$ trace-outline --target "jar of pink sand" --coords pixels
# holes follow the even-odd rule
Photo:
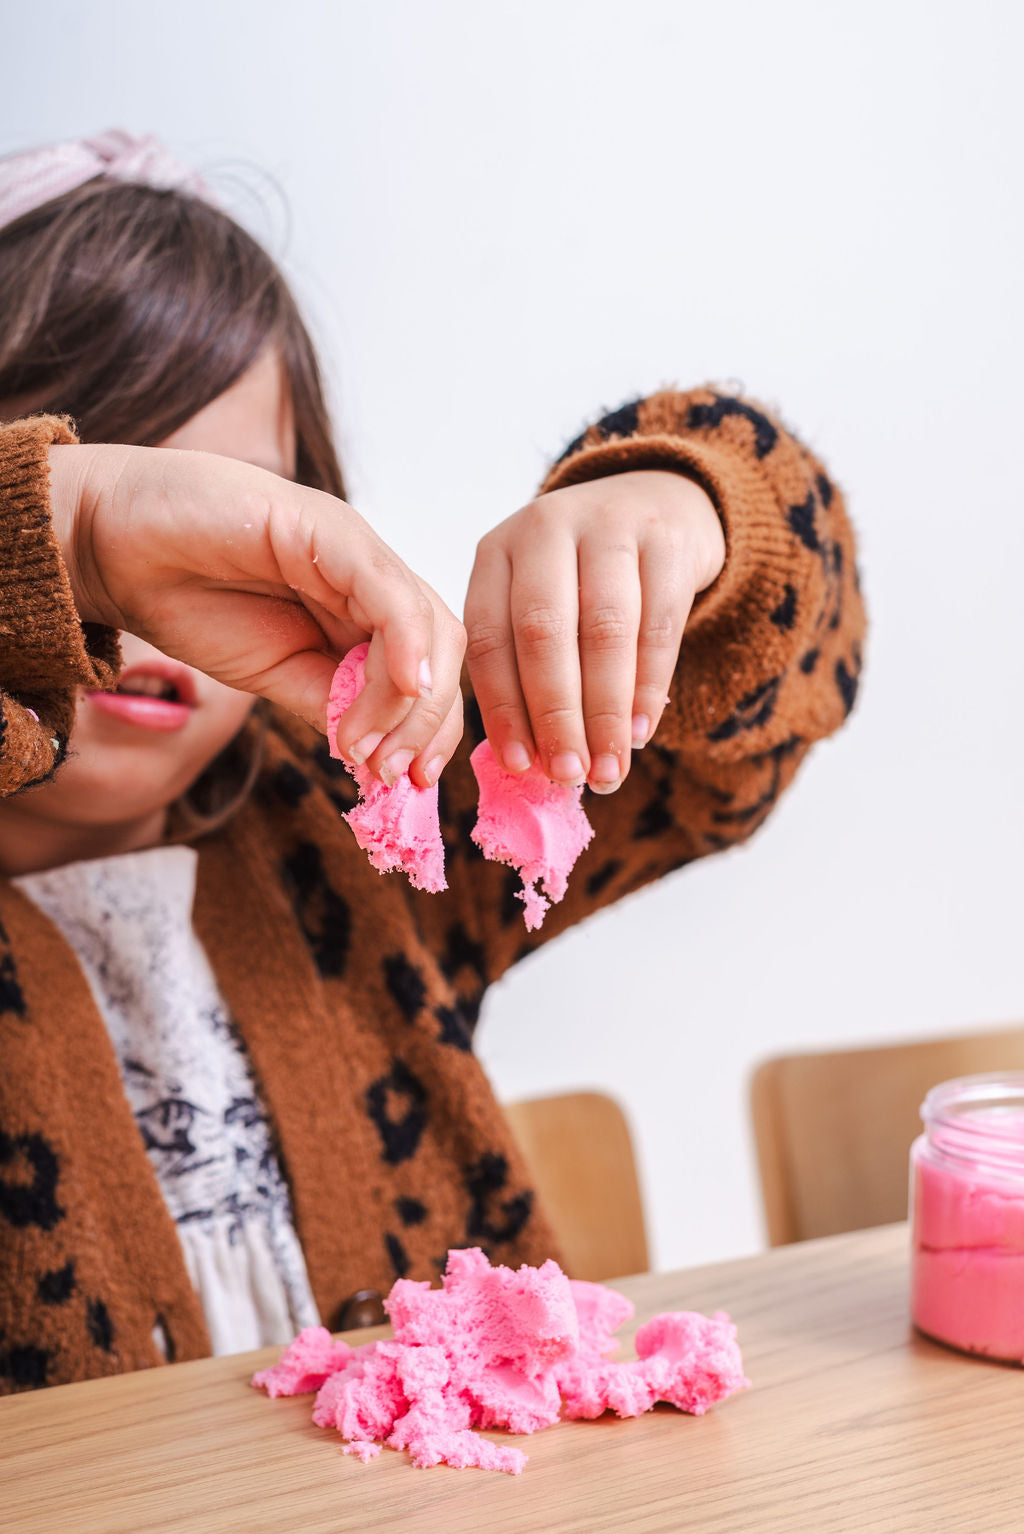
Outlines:
[[[943,1083],[930,1090],[921,1109],[924,1131],[911,1148],[912,1318],[917,1327],[929,1336],[960,1349],[1005,1361],[1024,1362],[1024,1075],[1023,1071],[971,1076]]]

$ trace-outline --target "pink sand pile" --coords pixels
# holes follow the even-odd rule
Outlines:
[[[358,845],[366,851],[372,865],[383,873],[401,868],[415,888],[437,893],[447,888],[444,871],[444,852],[439,823],[437,787],[419,789],[405,772],[392,787],[387,787],[365,767],[354,767],[344,763],[359,787],[360,803],[343,817],[354,832]],[[360,692],[365,684],[365,662],[369,646],[365,642],[348,651],[333,678],[327,709],[327,735],[330,755],[342,761],[335,739],[341,717]]]
[[[517,1433],[531,1433],[566,1418],[594,1418],[609,1408],[622,1417],[639,1415],[661,1399],[698,1416],[734,1391],[747,1385],[733,1326],[721,1311],[711,1318],[683,1311],[658,1316],[637,1331],[637,1361],[613,1362],[614,1330],[634,1313],[630,1301],[601,1285],[569,1280],[553,1260],[538,1268],[492,1267],[480,1249],[451,1250],[441,1290],[408,1279],[395,1282],[387,1302],[395,1339],[350,1347],[319,1327],[306,1328],[288,1348],[277,1365],[254,1375],[253,1383],[274,1396],[318,1392],[312,1416],[319,1426],[336,1428],[346,1441],[345,1450],[369,1461],[383,1445],[408,1450],[417,1467],[444,1463],[520,1473],[527,1460],[522,1451],[484,1439],[474,1429],[505,1429]]]
[[[551,903],[561,901],[567,889],[568,876],[578,858],[593,837],[593,829],[581,805],[582,787],[567,787],[551,782],[536,763],[524,774],[507,774],[496,761],[486,739],[472,752],[471,761],[479,787],[478,820],[471,837],[488,859],[506,863],[518,869],[524,887],[518,896],[525,904],[525,923],[528,930],[539,929]],[[544,895],[535,886],[542,880]]]

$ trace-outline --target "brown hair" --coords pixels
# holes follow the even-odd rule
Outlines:
[[[24,215],[0,231],[0,292],[4,296],[0,335],[0,399],[30,399],[32,409],[71,415],[83,441],[153,445],[171,434],[238,380],[270,341],[279,348],[290,387],[297,438],[297,481],[343,497],[343,477],[333,445],[314,348],[283,276],[266,252],[227,214],[192,195],[98,178]]]
[[[18,400],[20,408],[72,416],[82,441],[152,445],[161,441],[228,389],[271,343],[279,349],[289,386],[297,440],[296,480],[344,498],[344,481],[332,439],[315,350],[283,275],[263,248],[227,214],[190,194],[97,178],[0,228],[0,402]],[[218,825],[250,792],[262,756],[263,709],[173,808],[171,819],[179,834],[197,835]]]

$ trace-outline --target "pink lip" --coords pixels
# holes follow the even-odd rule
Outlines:
[[[122,683],[135,675],[155,677],[171,682],[177,690],[180,701],[173,702],[151,697],[102,691],[89,692],[87,696],[92,704],[101,711],[128,724],[160,732],[172,732],[185,727],[197,703],[193,679],[187,669],[165,657],[126,668],[121,677]]]
[[[147,697],[123,695],[106,692],[90,692],[88,696],[91,703],[98,709],[127,723],[153,730],[168,732],[180,729],[188,722],[192,710],[187,705]]]

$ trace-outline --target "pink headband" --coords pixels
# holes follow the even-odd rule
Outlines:
[[[101,175],[130,183],[141,183],[161,190],[176,189],[209,201],[214,201],[203,179],[167,152],[154,136],[134,136],[117,128],[87,139],[47,146],[0,159],[0,228],[45,203]]]

